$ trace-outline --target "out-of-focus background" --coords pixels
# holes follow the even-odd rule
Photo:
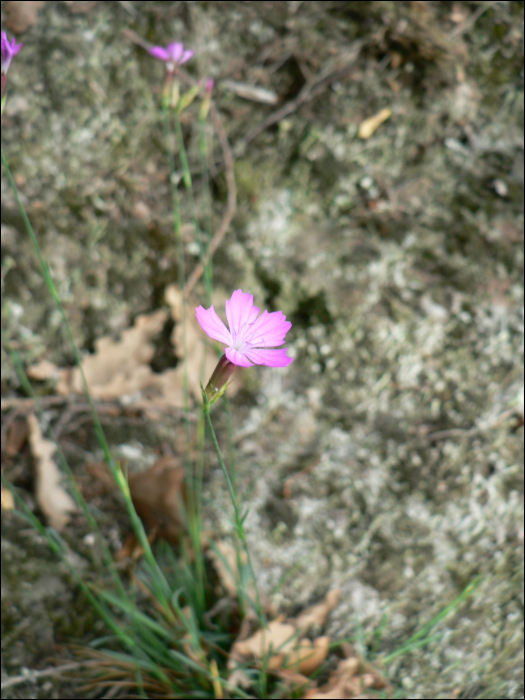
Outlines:
[[[238,202],[234,219],[214,258],[214,304],[224,319],[224,302],[238,287],[253,294],[258,307],[283,311],[293,324],[286,343],[295,361],[285,370],[243,369],[230,405],[239,490],[250,509],[245,526],[260,586],[279,610],[291,614],[340,586],[341,602],[331,615],[328,632],[334,638],[353,637],[362,654],[389,654],[454,600],[471,581],[479,584],[470,598],[437,626],[433,641],[389,663],[386,676],[407,697],[523,697],[523,3],[517,2],[83,2],[2,3],[2,28],[25,45],[11,65],[2,131],[3,148],[55,281],[79,348],[93,359],[101,416],[112,450],[133,471],[145,470],[165,451],[176,455],[182,430],[177,402],[177,253],[173,230],[165,133],[159,108],[165,66],[148,55],[136,37],[152,46],[182,40],[196,55],[183,67],[191,79],[215,78],[214,100],[233,153]],[[100,454],[82,398],[60,384],[73,360],[15,203],[2,172],[2,330],[32,374],[46,416],[87,493]],[[101,633],[96,617],[38,535],[11,510],[3,517],[2,616],[2,671],[15,676],[23,667],[42,668],[51,654],[60,659],[70,641],[82,643]],[[16,428],[28,411],[12,362],[2,348],[3,471],[39,513],[30,450]],[[205,466],[205,517],[208,530],[224,535],[231,531],[229,495],[212,451]],[[89,581],[98,577],[86,524],[76,515],[61,532],[71,548],[71,560]],[[227,183],[217,134],[210,125],[214,229],[226,209]],[[199,206],[203,206],[195,110],[183,112],[183,125]],[[127,536],[127,520],[101,502],[99,516],[116,551]],[[122,386],[111,385],[116,370],[108,359],[132,346],[139,359]],[[52,679],[35,686],[14,686],[5,697],[68,697]],[[199,261],[189,209],[183,208],[187,275]],[[221,441],[227,433],[226,415],[219,407],[213,415]],[[190,309],[206,300],[201,281],[192,293]]]

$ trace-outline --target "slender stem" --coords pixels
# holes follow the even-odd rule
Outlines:
[[[262,610],[257,583],[246,539],[243,522],[244,519],[240,512],[234,486],[224,462],[218,441],[212,423],[210,413],[210,404],[207,396],[204,392],[204,411],[212,439],[218,458],[221,469],[225,478],[230,497],[234,511],[234,518],[237,534],[243,545],[244,550],[246,554],[248,566],[254,585],[256,599],[255,603],[255,607],[258,617],[262,624],[266,625],[266,621]],[[239,576],[241,572],[241,567],[239,567]]]
[[[212,201],[210,187],[209,167],[208,158],[207,123],[207,120],[201,118],[199,121],[199,150],[201,161],[201,170],[204,211],[205,230],[208,240],[208,245],[211,240],[212,234]],[[208,264],[210,271],[210,278],[212,273],[212,260],[210,257]]]
[[[201,527],[200,508],[200,496],[199,489],[195,482],[198,476],[194,477],[194,470],[190,459],[191,429],[188,418],[189,410],[189,382],[187,364],[187,336],[186,332],[187,298],[183,292],[182,297],[182,336],[181,340],[184,371],[183,372],[183,395],[185,434],[186,439],[185,456],[185,471],[187,490],[187,522],[188,528],[195,552],[196,574],[198,585],[198,595],[202,611],[205,606],[205,572],[200,540]],[[184,293],[185,279],[184,242],[182,235],[182,222],[180,200],[177,183],[174,182],[175,166],[171,144],[173,140],[173,135],[170,117],[171,112],[167,103],[163,103],[163,115],[166,135],[167,153],[172,201],[173,224],[177,250],[179,287]],[[186,184],[187,174],[183,175]],[[181,157],[184,172],[184,161]],[[177,118],[174,123],[179,123]],[[181,151],[179,142],[179,152]]]
[[[211,304],[212,281],[209,266],[204,264],[204,252],[201,232],[196,213],[196,209],[192,186],[192,178],[183,137],[181,121],[178,114],[174,112],[174,118],[175,130],[183,174],[183,179],[190,204],[192,218],[196,234],[196,238],[199,250],[199,257],[204,269],[204,279],[208,305]]]

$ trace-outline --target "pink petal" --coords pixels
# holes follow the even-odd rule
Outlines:
[[[216,313],[213,305],[207,310],[200,306],[196,308],[196,315],[199,323],[208,336],[227,345],[231,345],[232,341],[231,335],[221,320]]]
[[[225,348],[225,354],[227,359],[234,364],[239,366],[246,367],[252,366],[252,364],[244,355],[240,353],[236,350],[232,348]]]
[[[179,65],[181,65],[191,59],[194,54],[194,52],[195,51],[187,49],[182,55],[182,56],[179,61]]]
[[[284,314],[280,311],[269,313],[265,310],[262,315],[255,321],[244,338],[244,341],[252,347],[261,347],[266,348],[281,345],[285,342],[285,337],[292,324],[286,321]]]
[[[253,323],[261,310],[253,305],[253,295],[247,293],[243,293],[240,289],[233,292],[231,299],[225,303],[227,318],[230,330],[236,336],[240,333],[241,329],[244,325]]]
[[[157,58],[161,60],[167,61],[171,59],[167,51],[163,48],[158,46],[151,47],[148,51],[152,56]]]
[[[251,349],[245,352],[245,356],[255,364],[273,367],[283,367],[288,365],[293,362],[293,358],[288,357],[286,347],[281,349]],[[229,353],[227,349],[225,353]]]
[[[184,48],[183,44],[179,42],[175,42],[168,45],[166,49],[171,61],[178,64],[184,52]]]

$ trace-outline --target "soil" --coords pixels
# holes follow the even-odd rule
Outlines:
[[[220,316],[233,290],[250,291],[259,307],[283,311],[293,325],[286,342],[294,361],[286,370],[261,367],[242,370],[243,388],[230,400],[238,486],[249,512],[245,525],[260,587],[279,610],[291,615],[339,586],[343,594],[326,630],[334,638],[352,637],[358,651],[379,664],[475,582],[474,593],[437,624],[431,642],[391,660],[383,669],[400,698],[523,697],[523,3],[517,2],[219,2],[46,2],[33,25],[16,37],[24,44],[9,71],[7,106],[2,120],[3,148],[53,276],[79,349],[90,354],[100,336],[117,336],[140,315],[165,307],[164,290],[178,279],[163,122],[159,107],[165,67],[125,34],[129,30],[154,45],[182,39],[196,54],[184,67],[192,78],[215,78],[214,99],[234,153],[239,207],[214,260],[214,304]],[[67,645],[89,642],[104,628],[43,539],[14,510],[3,514],[2,569],[2,679],[72,658]],[[27,367],[43,358],[67,367],[73,358],[4,174],[2,178],[2,331]],[[103,423],[112,450],[136,470],[152,464],[166,445],[177,454],[178,415],[155,421],[140,413],[132,417],[116,413]],[[44,414],[48,424],[61,423],[61,445],[80,480],[85,479],[85,462],[102,460],[90,423],[51,404]],[[205,475],[205,527],[223,536],[231,532],[231,508],[225,482],[210,444]],[[90,581],[103,576],[84,521],[78,515],[63,533],[74,566]],[[5,689],[4,698],[78,697],[73,683],[53,677]],[[31,462],[27,446],[5,461],[5,473],[35,509]],[[338,73],[319,91],[245,144],[247,135],[310,83]],[[118,549],[130,528],[117,502],[98,514],[113,549]],[[195,109],[182,114],[199,207],[202,199]],[[218,226],[227,196],[219,146],[212,178],[214,224]],[[229,79],[275,92],[277,106],[242,98],[222,83]],[[11,360],[2,347],[2,398],[24,396]],[[155,372],[177,364],[168,330],[156,338]],[[358,136],[360,124],[387,107],[392,115],[366,140]],[[220,406],[213,413],[220,441],[226,446],[228,420]],[[199,262],[190,230],[186,243],[186,274]],[[206,303],[202,279],[194,291],[193,304]],[[39,394],[53,394],[50,384],[36,383]]]

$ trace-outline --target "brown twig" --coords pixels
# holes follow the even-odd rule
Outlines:
[[[307,82],[297,96],[273,112],[236,145],[232,153],[218,112],[213,104],[210,111],[213,123],[219,139],[223,153],[223,160],[222,164],[226,172],[226,177],[228,192],[228,199],[227,208],[219,227],[213,236],[209,247],[202,263],[198,263],[196,267],[191,274],[185,287],[184,294],[187,299],[203,273],[204,269],[221,243],[226,233],[237,208],[236,197],[236,189],[233,164],[235,158],[242,154],[249,143],[268,128],[299,108],[303,104],[318,96],[328,88],[331,83],[344,77],[349,73],[354,65],[362,47],[362,42],[354,42],[352,49],[352,55],[343,67],[315,80]],[[127,38],[147,50],[151,46],[131,30],[122,30]],[[183,69],[179,68],[178,74],[188,85],[195,85],[199,82],[194,79]]]
[[[257,126],[241,141],[237,144],[232,153],[218,113],[213,104],[211,111],[213,122],[220,142],[224,157],[223,164],[225,169],[228,189],[228,206],[220,226],[213,237],[204,260],[204,265],[207,264],[222,241],[236,210],[236,189],[233,165],[234,158],[242,155],[248,144],[252,141],[261,133],[297,109],[303,104],[313,99],[322,93],[331,83],[344,77],[351,71],[362,45],[356,42],[352,60],[342,68],[331,72],[323,78],[307,83],[296,97],[269,115],[261,124]],[[188,297],[204,270],[203,264],[199,263],[191,275],[185,288],[185,296]]]
[[[77,413],[87,413],[91,411],[91,407],[87,402],[80,400],[78,396],[74,394],[59,396],[47,396],[35,398],[12,397],[1,399],[1,412],[13,410],[17,416],[43,408],[55,406],[69,405],[68,410],[72,416]],[[125,406],[117,401],[96,401],[95,406],[99,414],[112,416],[123,415],[132,415],[149,409],[183,416],[183,410],[170,405],[151,403],[143,401],[135,405]],[[196,415],[191,413],[187,416],[184,412],[185,419],[196,420]]]
[[[515,415],[519,417],[519,413],[516,407],[508,409],[489,421],[467,429],[456,428],[434,432],[427,436],[429,440],[435,441],[449,438],[450,437],[471,437],[484,431],[498,427],[509,418]]]
[[[35,406],[39,405],[44,406],[49,406],[60,405],[71,400],[66,396],[45,396],[37,399],[21,397],[16,397],[2,398],[0,406],[2,412],[14,409],[21,413],[34,410]]]
[[[236,210],[237,204],[236,188],[232,154],[220,116],[214,105],[212,103],[210,112],[223,154],[223,162],[225,169],[228,194],[227,199],[227,208],[219,227],[213,236],[202,263],[198,263],[189,278],[184,290],[186,300],[203,273],[204,269],[222,241],[227,231]],[[123,33],[130,40],[147,50],[152,46],[131,30],[124,29]],[[178,74],[186,83],[192,86],[197,85],[199,81],[195,80],[183,69],[179,67]]]
[[[37,670],[29,671],[25,674],[11,677],[1,682],[1,690],[2,690],[27,682],[34,682],[42,678],[57,676],[65,672],[74,671],[84,667],[88,667],[97,665],[99,661],[85,661],[81,662],[74,662],[42,670]]]
[[[262,123],[258,125],[243,139],[236,144],[233,153],[234,157],[238,157],[243,154],[248,144],[264,131],[298,109],[303,104],[310,101],[321,94],[328,88],[330,84],[346,76],[352,69],[361,49],[362,44],[356,41],[352,53],[352,58],[342,68],[329,72],[326,76],[307,82],[303,87],[296,97],[292,99],[270,114]]]

